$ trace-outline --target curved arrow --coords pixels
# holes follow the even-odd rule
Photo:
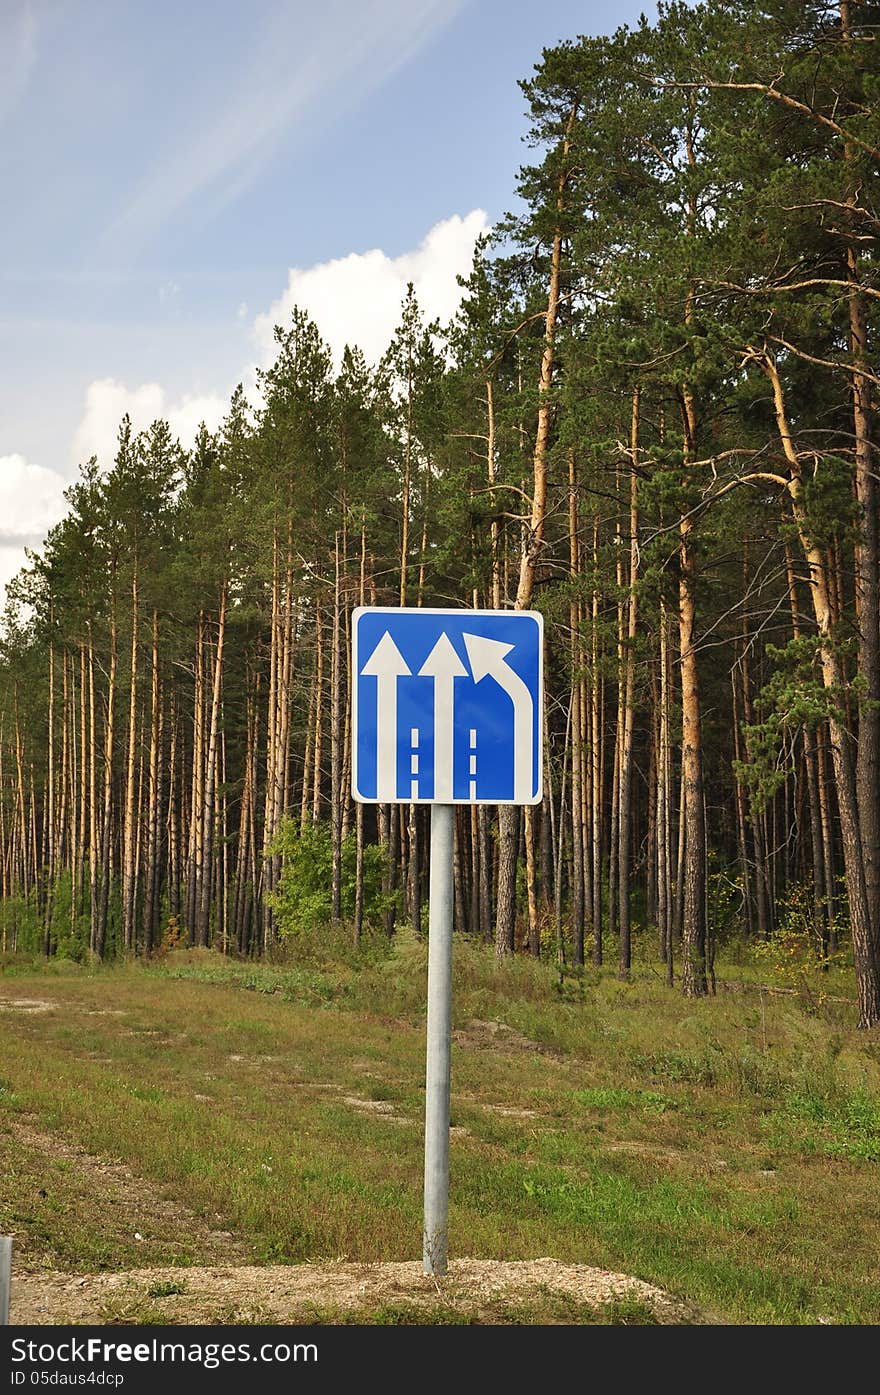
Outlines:
[[[397,798],[397,685],[399,676],[409,676],[412,672],[400,652],[387,629],[361,669],[361,676],[375,676],[377,680],[377,713],[376,800],[381,803],[395,802]]]
[[[527,685],[506,661],[506,656],[514,649],[514,645],[480,636],[464,633],[463,637],[474,682],[479,683],[488,675],[494,679],[511,700],[514,712],[514,802],[520,804],[532,803],[533,797],[534,737],[533,731],[534,707],[531,693]]]
[[[453,694],[455,677],[467,676],[467,671],[444,630],[419,671],[419,676],[433,677],[434,684],[434,801],[451,803],[453,798],[453,767],[454,753],[453,730]]]

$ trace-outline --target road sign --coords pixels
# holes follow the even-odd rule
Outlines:
[[[491,804],[538,804],[542,796],[543,617],[537,612],[364,607],[353,615],[352,792],[355,800],[366,803]]]

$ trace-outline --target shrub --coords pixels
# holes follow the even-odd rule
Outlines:
[[[330,923],[332,912],[332,848],[330,828],[325,824],[308,825],[302,832],[293,820],[287,819],[281,825],[271,851],[282,855],[282,869],[279,883],[272,899],[279,935],[284,938],[322,930]],[[374,927],[379,925],[388,901],[382,892],[383,850],[375,844],[364,846],[364,924]],[[356,839],[352,836],[342,842],[342,919],[350,920],[354,918],[356,881]]]

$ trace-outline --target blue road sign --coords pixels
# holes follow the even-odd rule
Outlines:
[[[542,794],[543,619],[538,612],[363,607],[353,613],[352,788],[354,800],[367,803],[479,803],[538,804]]]

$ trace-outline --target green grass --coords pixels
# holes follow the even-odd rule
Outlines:
[[[577,980],[525,959],[499,966],[481,946],[456,947],[451,1168],[450,1254],[487,1258],[554,1257],[629,1273],[664,1287],[714,1321],[758,1323],[877,1322],[880,1318],[880,1215],[876,1203],[880,1149],[880,1044],[877,1033],[857,1033],[849,1005],[746,987],[737,963],[711,1000],[686,1001],[644,965],[627,985],[592,972]],[[259,1261],[411,1259],[418,1254],[421,1220],[425,946],[404,936],[396,953],[363,964],[242,965],[207,953],[179,953],[155,965],[97,969],[12,964],[2,974],[0,998],[50,998],[57,1006],[44,1014],[2,1011],[5,1047],[0,1086],[1,1229],[11,1229],[29,1265],[90,1269],[218,1261],[210,1230],[231,1231],[244,1257]],[[6,1167],[22,1150],[8,1131],[18,1119],[127,1165],[136,1178],[181,1205],[181,1215],[138,1213],[138,1242],[122,1202],[110,1207],[75,1167],[41,1154]],[[521,1317],[479,1316],[480,1321],[613,1321],[610,1315]],[[409,1321],[405,1306],[370,1320]]]

